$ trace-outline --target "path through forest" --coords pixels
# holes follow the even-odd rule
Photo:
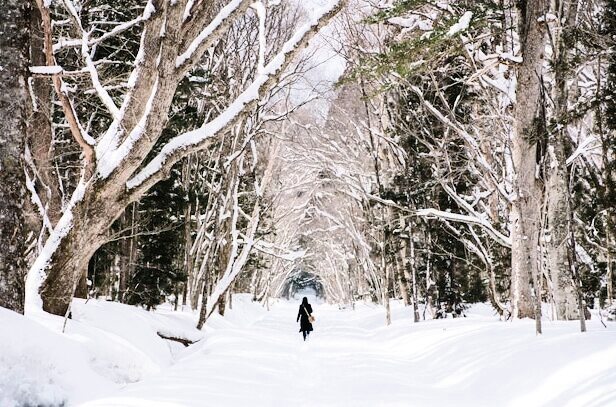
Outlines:
[[[299,302],[280,301],[272,305],[270,313],[240,297],[225,319],[217,317],[210,321],[204,341],[186,349],[174,365],[157,375],[127,386],[117,395],[85,403],[87,407],[138,406],[158,407],[183,406],[534,406],[603,406],[616,401],[616,347],[614,327],[604,329],[597,320],[591,322],[588,334],[578,333],[576,323],[547,323],[545,336],[535,337],[531,321],[499,322],[487,306],[477,306],[464,318],[410,323],[408,307],[394,306],[394,324],[384,328],[383,308],[361,304],[354,310],[323,304],[314,304],[317,321],[313,335],[306,343],[302,342],[295,319]]]

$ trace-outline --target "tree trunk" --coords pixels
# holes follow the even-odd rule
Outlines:
[[[579,316],[575,290],[572,283],[572,268],[575,264],[570,264],[569,258],[577,254],[568,252],[572,250],[570,237],[572,225],[569,221],[570,207],[569,176],[566,161],[567,156],[566,149],[568,133],[568,121],[567,117],[568,103],[567,80],[570,74],[568,53],[573,45],[570,31],[577,15],[577,4],[569,4],[567,15],[560,18],[564,22],[562,28],[555,34],[557,42],[554,50],[555,60],[553,64],[555,80],[554,95],[556,123],[557,129],[550,132],[548,140],[548,153],[546,158],[547,228],[547,234],[548,238],[546,244],[549,274],[553,285],[553,293],[557,319],[566,320],[576,320]]]
[[[575,248],[576,244],[574,234],[570,227],[568,238],[569,240],[569,248],[568,252],[569,260],[571,280],[575,289],[575,293],[578,307],[577,311],[580,324],[580,328],[581,332],[586,332],[586,306],[583,298],[582,283],[578,273],[578,266],[576,258],[576,250]],[[568,213],[570,224],[573,225],[573,216],[572,211]]]
[[[410,292],[408,283],[404,275],[404,260],[400,260],[396,259],[397,273],[397,278],[401,297],[405,306],[411,305],[411,301],[410,299],[409,292]],[[401,249],[401,256],[403,256],[403,252]],[[404,257],[401,258],[404,259]]]
[[[608,244],[607,255],[606,253],[607,259],[607,270],[606,274],[607,284],[607,290],[606,305],[609,306],[613,303],[613,267],[611,255],[611,250],[610,239],[609,237],[610,235],[608,231],[608,239],[607,237]]]
[[[407,266],[408,259],[407,258],[407,241],[405,238],[401,238],[400,261],[400,265],[398,275],[400,287],[405,306],[411,305],[411,301],[410,294],[412,292],[412,288],[410,285],[410,277]],[[403,232],[405,229],[405,223],[404,218],[400,214],[400,228]]]
[[[29,46],[28,28],[29,24],[28,13],[30,9],[29,3],[17,0],[2,1],[0,8],[3,16],[0,22],[0,114],[0,182],[0,240],[2,248],[0,252],[0,306],[22,313],[24,309],[24,282],[27,269],[24,258],[26,250],[26,230],[23,209],[26,196],[23,156],[26,134],[25,117],[28,103],[26,87],[27,65],[27,54]]]
[[[409,225],[409,242],[410,254],[409,263],[411,271],[412,281],[412,294],[413,310],[414,322],[416,323],[420,321],[418,302],[417,272],[416,267],[415,249],[412,230],[413,222],[412,224],[412,220]]]
[[[426,320],[426,311],[429,310],[431,318],[434,318],[434,306],[433,308],[434,301],[433,294],[435,285],[433,281],[431,276],[432,256],[432,246],[431,235],[428,230],[427,239],[427,248],[428,248],[426,264],[426,303],[423,314],[423,319]]]
[[[388,265],[386,264],[385,251],[385,240],[381,244],[381,266],[384,277],[381,289],[382,291],[382,300],[384,305],[386,309],[386,325],[391,325],[391,311],[389,294],[390,278],[390,271]]]
[[[46,209],[46,215],[52,226],[56,225],[61,215],[62,206],[59,183],[59,177],[53,159],[55,149],[53,140],[52,119],[54,106],[52,102],[52,94],[53,88],[51,79],[47,77],[34,77],[30,77],[31,95],[34,99],[31,103],[32,107],[27,124],[27,144],[30,151],[32,162],[36,168],[36,172],[33,176],[35,183],[35,188],[42,204]],[[33,66],[46,66],[46,58],[44,50],[44,33],[41,28],[42,20],[38,7],[32,7],[30,27],[31,32],[30,51],[30,59]],[[38,214],[36,222],[40,225],[42,218]]]
[[[208,288],[207,277],[204,277],[202,284],[203,289],[201,294],[202,300],[201,306],[199,314],[199,319],[197,325],[197,329],[201,330],[203,327],[207,319],[207,306],[208,292]],[[205,273],[204,276],[208,276]]]
[[[558,320],[572,320],[578,318],[578,306],[572,281],[571,270],[568,253],[570,246],[568,238],[569,234],[569,199],[566,170],[565,157],[561,143],[556,142],[553,146],[554,159],[557,163],[552,162],[547,184],[548,192],[547,209],[548,231],[547,252],[549,275],[553,285],[553,295],[556,308],[556,315]]]
[[[542,194],[536,177],[537,165],[537,144],[539,139],[544,136],[544,126],[542,113],[541,78],[545,46],[545,31],[538,19],[548,11],[547,3],[543,0],[520,2],[520,39],[523,61],[518,68],[515,112],[514,113],[514,131],[511,150],[515,173],[514,180],[514,190],[515,196],[511,211],[512,263],[510,292],[513,318],[536,317],[531,292],[531,276],[539,276],[537,244],[539,235]],[[536,287],[537,300],[540,300],[540,288]]]
[[[227,297],[227,292],[225,291],[219,298],[217,303],[218,305],[218,313],[222,316],[224,316],[226,311]]]
[[[93,237],[88,228],[83,225],[82,221],[76,221],[67,235],[61,241],[60,245],[52,257],[51,265],[40,291],[43,302],[43,310],[56,315],[62,315],[66,314],[80,278],[87,270],[88,264],[91,257],[105,240],[99,237]]]
[[[58,247],[54,250],[48,262],[45,279],[40,289],[44,310],[56,315],[65,315],[69,306],[80,278],[87,273],[88,264],[91,257],[108,239],[108,228],[122,213],[129,202],[116,198],[121,195],[118,190],[123,189],[123,185],[114,185],[106,184],[101,187],[96,185],[88,186],[83,187],[86,191],[86,196],[73,207],[66,210],[56,229],[64,222],[72,224],[60,241]],[[58,236],[51,236],[51,240],[57,240]],[[34,267],[40,267],[39,263]],[[50,244],[49,240],[46,245]]]

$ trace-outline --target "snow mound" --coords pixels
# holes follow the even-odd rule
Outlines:
[[[66,402],[68,396],[67,389],[60,379],[66,372],[68,367],[64,360],[57,356],[61,354],[70,354],[64,342],[59,338],[42,327],[28,320],[21,315],[0,307],[0,324],[4,327],[0,331],[0,388],[0,406],[6,407],[21,406],[52,406],[61,405]]]
[[[116,391],[126,384],[136,382],[157,373],[174,362],[184,349],[182,344],[165,340],[158,336],[158,332],[163,332],[167,335],[197,341],[204,335],[194,328],[196,316],[189,312],[174,312],[164,309],[154,312],[148,312],[140,308],[111,302],[92,300],[75,300],[72,306],[72,319],[67,321],[65,333],[61,333],[64,319],[44,313],[29,318],[0,307],[0,350],[0,407],[32,406],[59,406],[72,405]]]

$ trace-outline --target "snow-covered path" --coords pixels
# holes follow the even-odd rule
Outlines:
[[[579,334],[575,323],[553,323],[546,321],[545,336],[535,337],[531,320],[506,323],[497,321],[486,308],[479,308],[467,318],[411,323],[403,307],[395,308],[393,326],[384,327],[383,308],[363,304],[354,311],[321,304],[314,305],[318,317],[314,333],[308,342],[302,342],[295,320],[298,303],[279,302],[268,312],[247,301],[239,301],[235,308],[225,317],[211,320],[204,341],[187,349],[178,362],[157,375],[127,386],[119,394],[83,404],[89,407],[138,406],[492,406],[616,406],[616,328],[611,324],[607,330],[596,321],[591,321],[588,334]]]

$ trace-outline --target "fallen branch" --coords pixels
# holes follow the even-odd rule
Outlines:
[[[187,347],[197,342],[199,340],[195,341],[184,338],[169,336],[166,335],[160,332],[157,332],[157,335],[163,339],[181,343],[186,347]]]

